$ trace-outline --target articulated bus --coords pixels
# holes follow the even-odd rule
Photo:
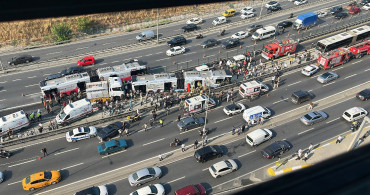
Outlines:
[[[369,37],[370,37],[370,27],[366,25],[365,26],[359,27],[355,29],[350,30],[346,32],[343,32],[339,34],[323,39],[317,42],[316,46],[316,50],[321,51],[319,52],[323,53],[336,49],[340,47],[346,47],[359,41],[362,41]]]

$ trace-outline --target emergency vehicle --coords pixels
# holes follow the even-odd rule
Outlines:
[[[109,99],[113,100],[120,99],[123,94],[124,96],[123,84],[120,78],[118,77],[110,77],[109,76],[108,81],[102,81],[87,83],[86,86],[86,96],[90,101],[91,102],[99,101],[104,102]]]
[[[254,80],[252,81],[241,84],[239,90],[239,94],[244,98],[256,95],[261,95],[267,93],[269,90],[268,86],[258,81]]]
[[[337,66],[341,65],[348,62],[351,59],[352,55],[352,54],[349,49],[339,48],[325,53],[320,54],[318,58],[317,64],[325,70]]]
[[[20,111],[4,116],[0,118],[0,136],[6,135],[6,133],[10,130],[12,130],[14,132],[18,130],[29,126],[30,124],[30,123],[23,110],[20,110]]]
[[[262,55],[265,59],[270,60],[273,58],[276,58],[293,53],[295,52],[298,42],[293,40],[294,39],[289,39],[281,41],[280,41],[265,45],[262,51]]]
[[[121,65],[116,65],[118,66],[100,68],[96,70],[96,74],[99,78],[101,80],[107,80],[109,76],[110,77],[120,77],[122,81],[130,81],[132,80],[131,76],[138,75],[146,73],[147,69],[145,65],[141,65],[136,61],[134,61],[129,63],[124,63]]]
[[[198,95],[200,96],[193,97],[185,100],[184,105],[184,115],[188,115],[190,114],[204,111],[204,110],[212,108],[216,106],[216,102],[211,98],[206,97],[208,96],[202,95]]]
[[[367,54],[368,55],[370,55],[370,40],[366,40],[362,42],[357,44],[350,47],[349,49],[356,58],[360,58]]]
[[[172,87],[173,89],[177,88],[177,79],[174,73],[163,73],[161,74],[146,75],[140,76],[136,76],[132,77],[132,89],[135,91],[140,91],[145,94],[146,93],[154,93],[160,91],[160,92],[170,90]]]

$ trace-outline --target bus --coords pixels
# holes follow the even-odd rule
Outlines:
[[[318,52],[324,53],[340,47],[347,47],[352,44],[356,43],[358,41],[362,41],[369,37],[370,37],[370,27],[366,25],[365,26],[359,27],[355,29],[350,30],[346,32],[343,32],[339,34],[323,39],[317,42],[316,46],[316,50],[320,51]]]

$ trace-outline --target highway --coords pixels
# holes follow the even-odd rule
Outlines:
[[[100,156],[97,152],[98,139],[94,138],[73,143],[66,142],[64,135],[56,135],[41,143],[32,145],[24,144],[10,147],[15,155],[8,159],[0,159],[0,170],[6,173],[5,181],[0,189],[0,194],[31,194],[22,190],[21,180],[28,175],[45,170],[60,170],[62,175],[61,183],[42,189],[36,190],[35,194],[68,194],[73,191],[85,187],[85,182],[92,182],[96,185],[101,184],[107,184],[110,194],[127,194],[139,188],[129,186],[126,173],[120,175],[119,171],[112,173],[111,178],[102,181],[99,175],[117,169],[124,169],[133,173],[139,165],[147,163],[160,166],[164,174],[159,180],[150,183],[160,183],[165,186],[166,194],[173,194],[175,190],[190,184],[202,183],[206,188],[208,193],[216,193],[220,185],[234,178],[269,165],[274,161],[262,158],[260,150],[274,141],[286,139],[294,146],[291,150],[282,156],[288,156],[294,154],[298,149],[307,147],[311,143],[319,143],[345,132],[349,130],[349,123],[341,119],[341,115],[345,110],[355,106],[363,107],[370,112],[370,105],[355,98],[355,94],[351,94],[346,98],[322,109],[330,116],[327,120],[312,126],[304,126],[299,119],[299,115],[290,112],[309,103],[295,105],[290,102],[290,96],[293,91],[306,90],[313,94],[313,103],[320,100],[331,101],[330,97],[335,96],[345,90],[358,86],[365,86],[370,89],[369,76],[369,55],[361,59],[354,60],[333,70],[341,77],[337,80],[324,85],[316,81],[317,76],[325,71],[321,70],[318,74],[310,78],[302,75],[298,69],[283,74],[279,88],[271,91],[269,97],[263,96],[251,102],[238,97],[235,101],[244,103],[249,108],[260,104],[272,110],[272,119],[279,120],[279,116],[286,114],[292,115],[291,119],[270,128],[274,133],[273,139],[255,148],[251,148],[245,141],[246,132],[236,138],[219,144],[225,155],[219,159],[212,160],[203,164],[197,163],[194,158],[192,145],[196,139],[202,141],[198,133],[199,128],[184,132],[180,132],[176,125],[177,114],[182,114],[178,107],[172,108],[169,116],[158,115],[164,120],[164,127],[155,126],[147,132],[142,131],[142,125],[148,122],[150,116],[145,116],[142,120],[133,124],[130,128],[131,135],[125,138],[129,145],[129,149],[106,156]],[[120,51],[99,55],[93,68],[97,68],[121,64],[128,59],[137,58],[147,64],[153,72],[175,71],[194,64],[205,55],[204,60],[212,60],[221,57],[229,57],[246,50],[250,51],[272,41],[271,38],[260,42],[255,47],[250,39],[243,39],[243,49],[232,49],[226,52],[219,47],[204,49],[199,47],[200,42],[210,38],[215,38],[220,41],[224,41],[230,38],[233,33],[243,30],[247,27],[247,23],[227,29],[227,35],[221,38],[216,36],[217,31],[207,34],[204,40],[188,39],[187,50],[185,54],[173,57],[165,57],[165,51],[169,48],[163,44],[136,48],[131,51]],[[47,75],[57,72],[65,68],[76,65],[77,59],[65,61],[57,60],[55,64],[48,63],[48,66],[0,75],[0,116],[12,111],[14,107],[19,106],[27,111],[35,110],[40,107],[40,89],[38,85],[39,81]],[[43,60],[89,52],[101,51],[108,47],[125,45],[133,42],[132,38],[137,32],[97,38],[54,47],[30,50],[30,54],[34,56],[41,56],[39,60]],[[228,118],[221,109],[229,103],[224,102],[209,112],[207,126],[210,130],[211,145],[217,142],[217,138],[228,135],[233,125],[239,126],[245,122],[240,114]],[[207,168],[222,159],[235,159],[240,167],[238,171],[217,179],[212,178]],[[180,148],[170,148],[168,144],[176,138],[182,140],[189,149],[178,160],[166,162],[167,158],[182,152]],[[310,8],[298,11],[296,15],[310,11],[321,10],[347,1],[340,0],[319,3]],[[177,22],[170,25],[161,27],[164,36],[169,36],[179,32],[178,30],[184,23]],[[282,13],[273,18],[257,22],[265,25],[275,25],[283,20],[287,19],[288,13]],[[40,150],[43,146],[47,148],[49,156],[38,161],[36,157],[41,155]],[[331,25],[332,15],[322,19],[321,28]],[[310,46],[316,39],[305,42],[299,49],[301,51]],[[284,9],[295,6],[290,2],[284,1],[280,3]],[[288,33],[292,36],[297,35],[296,31],[289,29],[281,36],[286,37]],[[213,17],[202,24],[202,28],[209,27]],[[164,161],[159,163],[157,158],[158,154],[164,154]],[[0,60],[2,61],[13,54],[2,54]],[[240,20],[239,15],[229,18],[233,21]],[[272,89],[269,77],[264,82]],[[351,18],[347,18],[339,24],[346,24]],[[366,12],[352,18],[362,17]],[[25,97],[21,97],[21,93],[25,93]],[[313,27],[316,32],[319,27]],[[259,14],[259,7],[255,13]],[[221,55],[217,56],[220,49]],[[203,112],[198,116],[204,116]]]
[[[31,146],[15,148],[16,155],[7,160],[1,158],[0,162],[2,168],[11,172],[12,177],[3,184],[9,184],[4,190],[18,194],[23,194],[19,181],[27,175],[39,171],[56,169],[62,171],[62,182],[55,188],[124,166],[148,159],[157,163],[157,155],[166,153],[172,150],[169,146],[169,142],[176,138],[184,141],[187,146],[191,145],[195,139],[201,140],[196,129],[180,133],[174,122],[178,112],[164,118],[165,124],[164,128],[156,127],[147,132],[140,131],[143,123],[149,119],[145,118],[139,123],[134,123],[129,130],[135,132],[128,138],[129,148],[125,151],[102,157],[97,154],[96,146],[99,141],[95,138],[74,143],[67,143],[61,134],[59,139]],[[282,84],[278,89],[271,92],[269,97],[263,97],[252,102],[240,100],[249,107],[257,105],[264,105],[273,111],[273,117],[289,111],[299,106],[291,103],[288,98],[293,91],[302,90],[310,91],[315,96],[313,102],[338,93],[346,89],[368,82],[368,74],[369,68],[366,63],[367,57],[358,63],[355,61],[334,70],[341,76],[335,82],[323,85],[316,81],[316,76],[309,78],[301,75],[299,71],[290,72],[282,77]],[[263,144],[254,150],[245,144],[245,134],[242,134],[237,142],[221,144],[225,154],[222,159],[232,158],[237,159],[242,168],[236,172],[219,179],[210,179],[208,171],[201,171],[217,161],[213,160],[204,164],[197,164],[191,155],[181,160],[162,167],[166,174],[158,181],[165,184],[167,194],[190,183],[205,183],[211,191],[216,186],[234,177],[247,173],[272,162],[261,157],[259,150],[268,145],[271,141]],[[369,105],[354,98],[354,97],[322,110],[329,114],[328,120],[307,128],[299,120],[300,115],[271,129],[276,134],[272,141],[286,139],[292,143],[293,148],[287,155],[292,154],[300,148],[307,147],[311,142],[318,143],[335,136],[348,130],[349,124],[339,118],[345,109],[355,106],[359,106],[369,110]],[[221,106],[209,112],[208,119],[211,132],[209,137],[221,135],[230,131],[232,125],[239,125],[244,122],[241,115],[230,117],[225,116],[221,109],[228,103],[224,102]],[[125,194],[136,189],[128,186],[127,178],[123,177],[122,179],[109,185],[110,190]],[[36,160],[36,156],[39,156],[41,147],[48,147],[49,156],[41,160]],[[54,187],[49,187],[36,192],[45,193]],[[197,166],[197,168],[189,169],[190,166]],[[352,78],[352,82],[348,82],[348,78]],[[181,152],[178,148],[175,152]]]

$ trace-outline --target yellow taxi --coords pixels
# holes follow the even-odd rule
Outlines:
[[[236,12],[235,9],[229,9],[227,10],[223,13],[222,14],[223,16],[228,17],[234,16]]]
[[[49,185],[58,183],[61,179],[61,175],[59,171],[53,170],[55,171],[49,171],[41,172],[30,175],[30,176],[23,179],[22,182],[23,189],[28,191],[32,191],[38,188],[44,187]]]

